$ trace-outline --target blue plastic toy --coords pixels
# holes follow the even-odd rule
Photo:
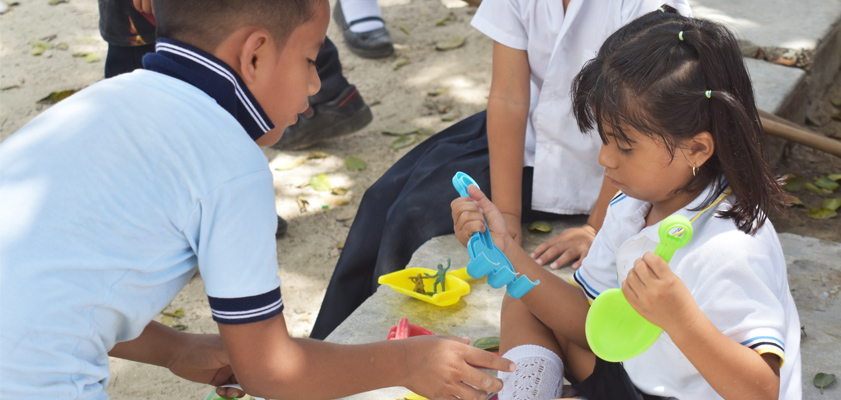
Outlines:
[[[531,282],[525,275],[518,276],[510,262],[501,250],[496,247],[491,238],[490,232],[487,228],[484,232],[476,232],[469,240],[467,245],[470,261],[467,265],[467,271],[471,278],[478,279],[488,275],[487,282],[492,288],[500,288],[507,285],[507,293],[513,298],[520,298],[541,281]],[[470,176],[462,172],[457,172],[453,178],[454,187],[462,197],[469,197],[467,190],[469,185],[478,185]]]

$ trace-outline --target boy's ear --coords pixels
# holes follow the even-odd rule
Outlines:
[[[258,80],[258,75],[270,62],[274,55],[271,51],[274,47],[271,36],[263,29],[253,29],[245,36],[241,50],[238,56],[238,64],[240,71],[240,76],[247,85],[251,85]]]
[[[709,132],[705,131],[697,134],[689,140],[687,151],[685,153],[690,162],[695,163],[699,167],[705,163],[714,153],[715,149],[715,143],[712,136]]]

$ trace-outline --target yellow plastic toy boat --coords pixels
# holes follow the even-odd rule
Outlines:
[[[459,272],[464,269],[464,267],[447,274],[445,280],[446,286],[446,290],[432,295],[435,278],[427,278],[423,280],[424,287],[424,291],[430,294],[422,294],[414,291],[415,283],[409,278],[425,274],[432,276],[436,274],[438,270],[416,267],[412,267],[390,273],[379,277],[378,283],[390,286],[393,289],[398,292],[438,306],[447,306],[455,304],[464,295],[470,293],[470,286],[466,281],[458,277],[464,275]]]

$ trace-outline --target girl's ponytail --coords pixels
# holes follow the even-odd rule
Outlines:
[[[709,131],[714,139],[716,148],[713,167],[725,177],[736,198],[734,206],[729,210],[721,213],[722,217],[733,219],[741,231],[753,233],[764,224],[767,217],[766,213],[771,210],[782,212],[786,205],[786,196],[770,168],[764,135],[755,103],[753,89],[735,38],[730,32],[722,26],[708,21],[694,20],[693,28],[683,34],[682,44],[693,47],[698,56],[698,64],[708,87],[709,99]]]

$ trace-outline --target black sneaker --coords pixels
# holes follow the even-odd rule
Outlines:
[[[288,222],[281,217],[279,216],[276,218],[278,219],[278,223],[276,233],[276,238],[279,238],[285,235],[287,231],[288,227]]]
[[[324,140],[347,135],[361,129],[371,122],[373,117],[370,109],[363,99],[354,85],[348,85],[334,100],[308,108],[306,112],[299,114],[297,123],[286,128],[280,140],[272,147],[279,150],[297,150],[309,147]]]

